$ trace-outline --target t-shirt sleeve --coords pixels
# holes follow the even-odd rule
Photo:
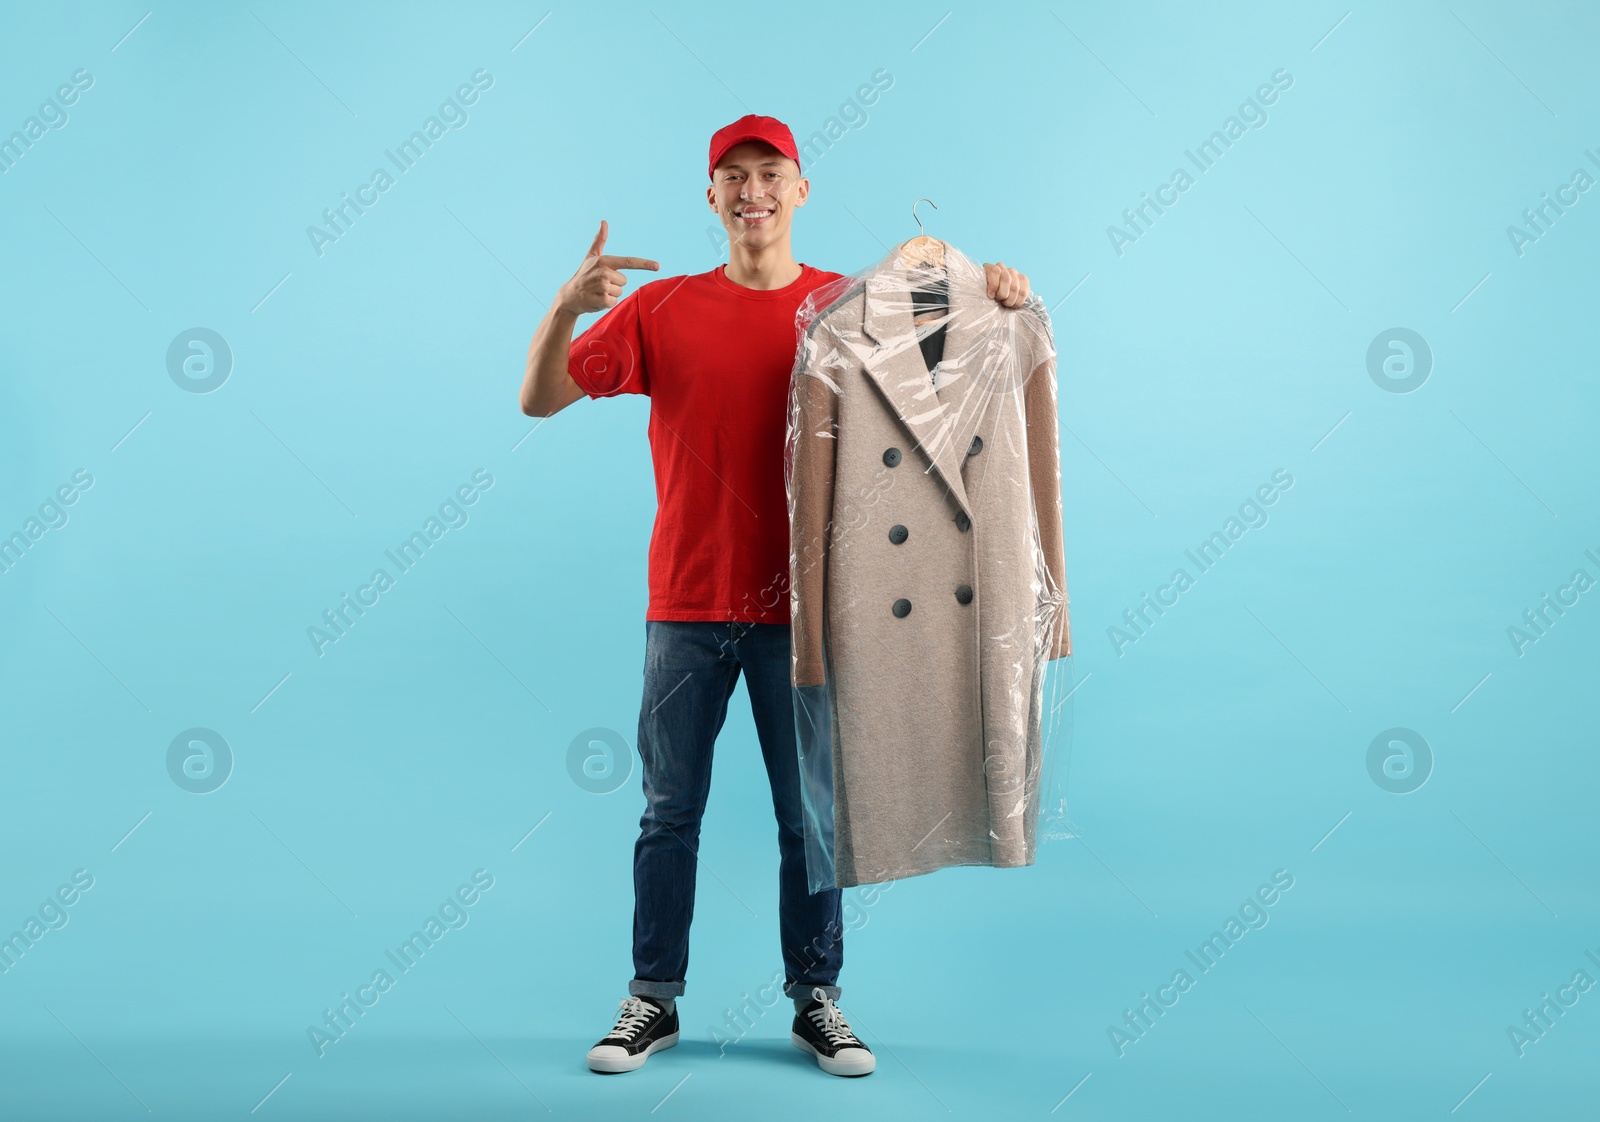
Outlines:
[[[581,389],[592,398],[606,397],[629,393],[649,395],[650,383],[645,364],[640,299],[642,289],[630,293],[573,340],[569,351],[568,372]]]

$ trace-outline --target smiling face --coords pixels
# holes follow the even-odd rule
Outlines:
[[[750,250],[758,250],[779,243],[789,236],[794,208],[804,205],[808,192],[809,182],[801,176],[798,164],[767,144],[760,142],[745,142],[730,148],[715,168],[707,196],[712,210],[717,212],[732,245],[740,245]]]

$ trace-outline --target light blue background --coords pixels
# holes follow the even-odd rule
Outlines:
[[[679,1117],[1571,1118],[1596,1101],[1600,992],[1590,992],[1519,1058],[1505,1030],[1600,954],[1593,696],[1600,594],[1592,591],[1519,656],[1505,632],[1580,567],[1597,578],[1594,315],[1600,196],[1587,194],[1519,257],[1505,231],[1600,149],[1594,13],[1580,5],[1112,5],[762,8],[316,5],[274,1],[252,7],[84,5],[4,16],[0,135],[10,134],[80,66],[95,84],[0,181],[6,310],[0,386],[0,532],[12,533],[78,468],[95,484],[0,581],[0,935],[17,927],[79,867],[96,883],[0,981],[0,1113],[9,1118]],[[636,728],[653,489],[642,399],[586,402],[538,424],[514,404],[531,331],[605,217],[612,251],[658,258],[666,274],[706,271],[721,260],[703,190],[706,137],[745,111],[776,114],[809,135],[881,67],[894,84],[817,162],[794,240],[801,261],[850,272],[912,233],[911,200],[931,196],[930,229],[974,258],[1016,265],[1055,312],[1076,694],[1055,765],[1079,839],[1045,842],[1031,870],[958,869],[898,884],[850,912],[843,1006],[881,1061],[868,1081],[830,1080],[790,1046],[781,1002],[722,1056],[709,1034],[777,969],[774,824],[742,686],[718,748],[681,1045],[627,1078],[594,1078],[581,1064],[626,984],[639,778],[597,795],[571,778],[567,747],[582,730]],[[305,1033],[479,867],[496,879],[468,916],[320,1059]],[[480,467],[495,480],[458,527],[319,658],[305,632]],[[453,130],[319,258],[305,232],[481,66],[495,81]],[[1295,887],[1121,1059],[1106,1033],[1280,867]],[[1280,67],[1293,88],[1123,256],[1105,233]],[[1280,467],[1295,485],[1146,635],[1119,655],[1107,632]],[[168,777],[168,742],[196,725],[220,732],[236,757],[226,785],[195,796]],[[234,367],[215,393],[186,393],[168,376],[168,344],[197,325],[226,338]],[[1368,344],[1398,325],[1427,339],[1434,365],[1415,393],[1387,393],[1368,376]],[[1395,795],[1368,775],[1368,743],[1393,726],[1419,732],[1435,757],[1421,789]]]

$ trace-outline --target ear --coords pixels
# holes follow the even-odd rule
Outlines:
[[[804,205],[809,195],[809,180],[802,176],[798,181],[796,187],[796,194],[792,205],[798,207]]]

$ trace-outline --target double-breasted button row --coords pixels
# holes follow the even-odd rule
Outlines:
[[[973,589],[968,584],[959,584],[954,591],[955,597],[959,604],[964,605],[970,604],[974,596]],[[911,600],[904,598],[895,600],[891,608],[893,615],[898,618],[903,618],[910,614],[912,607]]]
[[[902,524],[895,524],[887,531],[891,544],[900,545],[909,539],[909,529]],[[892,614],[897,618],[905,618],[912,611],[912,602],[906,598],[899,598],[894,601],[891,607]],[[953,592],[959,604],[966,605],[972,601],[974,593],[970,585],[960,583]],[[897,447],[888,447],[882,455],[883,463],[889,467],[896,467],[904,457]],[[972,519],[963,511],[958,511],[954,519],[960,532],[969,532]],[[966,453],[970,456],[978,454],[982,448],[982,438],[975,435]]]

